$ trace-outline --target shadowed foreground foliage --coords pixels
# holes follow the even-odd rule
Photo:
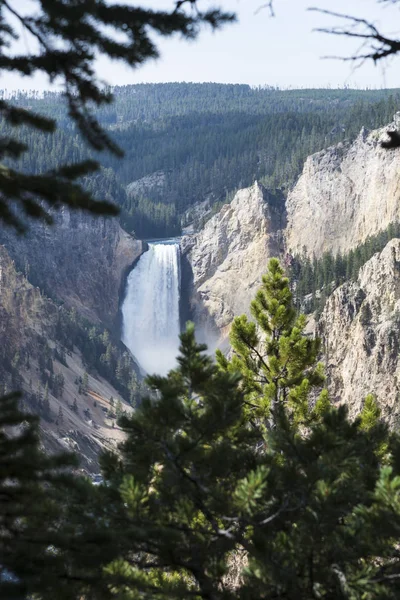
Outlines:
[[[117,598],[219,598],[356,599],[397,598],[400,591],[400,566],[397,549],[400,523],[399,439],[379,421],[379,409],[371,396],[360,419],[349,421],[346,407],[334,408],[329,404],[326,392],[312,393],[322,383],[321,367],[314,364],[318,343],[302,334],[303,318],[295,319],[289,285],[277,261],[273,260],[251,310],[261,328],[261,334],[243,316],[235,321],[232,338],[235,355],[231,364],[221,358],[218,367],[196,342],[191,324],[183,335],[178,368],[164,378],[152,377],[149,381],[155,392],[155,399],[146,398],[133,416],[120,419],[128,437],[122,448],[122,460],[115,455],[104,456],[104,470],[109,498],[106,511],[119,546],[119,556],[105,570]],[[233,590],[228,567],[237,560],[244,568]]]
[[[102,457],[104,483],[97,487],[68,469],[75,461],[69,456],[46,458],[38,449],[37,420],[17,410],[16,397],[7,397],[0,405],[0,500],[2,504],[0,597],[4,598],[67,599],[212,599],[334,599],[369,600],[398,598],[400,591],[400,565],[398,547],[400,528],[400,439],[380,421],[379,408],[372,396],[367,397],[361,417],[350,422],[346,407],[333,408],[324,389],[322,367],[316,364],[318,341],[303,336],[304,317],[296,317],[288,282],[277,260],[273,259],[251,309],[258,327],[243,317],[236,318],[232,331],[233,358],[231,362],[219,355],[217,364],[205,353],[206,347],[196,343],[193,324],[182,334],[178,366],[165,377],[153,376],[147,380],[152,392],[132,415],[119,419],[127,435],[120,454],[109,452]]]

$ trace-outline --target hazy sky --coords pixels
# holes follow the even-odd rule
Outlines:
[[[104,60],[99,61],[99,73],[103,79],[112,84],[124,84],[144,82],[191,81],[201,82],[206,81],[277,85],[281,87],[319,87],[348,85],[362,87],[400,87],[399,59],[395,59],[385,65],[378,66],[368,63],[355,70],[352,64],[336,60],[322,60],[323,55],[349,55],[359,46],[356,42],[312,31],[317,27],[333,25],[337,21],[329,17],[306,10],[311,6],[315,6],[370,19],[386,33],[400,34],[400,6],[383,6],[376,0],[275,0],[275,18],[270,18],[268,10],[257,11],[264,0],[214,0],[213,4],[238,12],[238,22],[214,33],[204,30],[196,42],[187,42],[178,37],[160,42],[161,58],[133,71],[117,63],[111,63]],[[4,75],[0,87],[49,88],[45,79],[36,79],[33,84],[26,79],[22,81],[11,75]],[[130,3],[157,8],[170,8],[173,0],[143,0]],[[199,0],[206,5],[208,0]]]

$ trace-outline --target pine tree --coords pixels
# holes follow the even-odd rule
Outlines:
[[[104,584],[114,589],[117,597],[188,598],[222,600],[238,598],[304,600],[316,598],[366,600],[400,597],[400,561],[397,548],[400,531],[400,441],[380,420],[379,410],[372,399],[368,399],[361,418],[350,421],[345,407],[333,408],[324,391],[315,406],[309,406],[307,395],[312,384],[321,382],[320,369],[315,363],[318,344],[302,335],[282,271],[274,260],[252,312],[262,325],[265,343],[243,318],[237,322],[234,340],[238,342],[236,363],[243,376],[229,364],[217,365],[204,352],[206,347],[196,343],[192,324],[182,335],[178,368],[163,377],[150,377],[148,383],[155,395],[145,398],[134,413],[119,420],[128,437],[121,447],[122,457],[108,452],[103,458],[107,513],[97,515],[98,522],[106,523],[116,556],[105,568]],[[230,568],[234,563],[239,574],[232,589]],[[273,413],[273,427],[264,426]],[[261,370],[263,388],[256,385]],[[282,360],[288,372],[282,374]],[[266,354],[258,352],[262,343]],[[266,381],[273,372],[273,383]]]
[[[59,408],[57,420],[57,425],[61,426],[63,424],[64,420],[64,416],[62,407],[60,406]]]
[[[0,599],[66,600],[101,599],[110,597],[102,582],[102,566],[109,563],[118,554],[113,536],[98,519],[99,509],[104,506],[102,490],[85,478],[75,475],[78,464],[77,456],[67,453],[47,456],[40,449],[38,417],[22,412],[18,407],[19,394],[11,394],[0,399]]]
[[[36,394],[35,394],[39,411],[41,411],[43,408],[43,397],[42,390],[40,384],[41,383],[38,383],[37,388]]]
[[[82,392],[83,394],[87,394],[89,387],[89,382],[88,373],[85,371],[82,382]]]
[[[56,590],[55,581],[65,571],[60,555],[54,552],[49,552],[49,547],[60,548],[61,532],[57,532],[57,522],[61,514],[61,506],[57,502],[58,489],[65,497],[65,491],[73,483],[64,469],[77,464],[75,458],[70,455],[48,457],[39,451],[38,420],[34,416],[21,412],[18,407],[19,394],[11,394],[0,399],[0,583],[0,598],[12,598],[41,597],[46,590],[52,588],[54,594]]]
[[[220,351],[216,352],[220,367],[225,370],[238,371],[242,374],[242,382],[249,414],[254,419],[263,419],[266,425],[273,426],[281,409],[288,408],[294,418],[300,421],[306,419],[309,413],[310,393],[313,389],[318,389],[323,382],[322,366],[316,363],[320,345],[319,340],[306,337],[303,332],[306,324],[304,315],[297,316],[289,283],[277,259],[271,259],[261,287],[251,305],[251,312],[255,320],[251,321],[244,315],[235,318],[231,329],[230,340],[234,353],[232,361],[228,362]]]
[[[115,413],[117,417],[117,419],[119,419],[123,413],[123,408],[122,403],[120,399],[118,399],[116,405],[115,409]]]

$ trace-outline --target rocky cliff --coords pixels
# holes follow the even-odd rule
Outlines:
[[[93,217],[80,213],[64,210],[54,214],[55,225],[33,224],[27,236],[17,236],[7,228],[0,233],[0,242],[4,244],[19,269],[27,275],[28,279],[52,298],[76,309],[91,321],[104,323],[108,327],[113,327],[118,313],[120,292],[125,273],[142,252],[142,242],[134,239],[121,229],[116,219]]]
[[[230,205],[225,205],[218,214],[209,220],[201,231],[193,236],[183,238],[182,243],[183,258],[189,266],[185,277],[191,281],[189,293],[192,316],[200,329],[206,332],[207,340],[214,333],[218,339],[220,333],[224,337],[234,316],[248,311],[250,302],[260,282],[261,276],[265,271],[269,257],[279,255],[283,250],[281,232],[285,225],[284,204],[283,196],[278,192],[272,193],[256,182],[252,187],[238,191]]]
[[[306,160],[302,174],[294,188],[289,194],[286,202],[288,223],[285,237],[288,250],[297,255],[305,249],[309,255],[321,256],[324,251],[340,252],[344,253],[365,241],[367,237],[373,235],[386,228],[390,223],[400,220],[400,150],[384,150],[379,143],[387,136],[387,130],[400,125],[400,113],[397,113],[393,125],[368,133],[364,129],[353,143],[334,146],[311,156]]]
[[[6,340],[1,352],[0,383],[10,389],[23,389],[26,407],[41,416],[42,441],[49,451],[67,447],[77,451],[81,459],[82,467],[91,472],[98,472],[98,452],[121,438],[121,432],[115,424],[115,410],[110,404],[110,398],[124,400],[113,385],[100,376],[95,367],[88,368],[87,357],[82,355],[82,349],[92,344],[83,330],[76,334],[82,339],[81,350],[73,345],[67,350],[60,329],[60,319],[66,310],[73,307],[80,316],[99,326],[99,332],[105,327],[112,331],[109,346],[115,348],[115,360],[123,360],[124,349],[119,342],[119,305],[127,273],[134,262],[142,252],[142,242],[135,240],[121,229],[116,219],[96,218],[80,213],[63,210],[54,214],[55,224],[50,227],[41,223],[32,225],[27,236],[17,236],[9,229],[3,229],[0,234],[1,245],[0,258],[0,323],[1,339]],[[81,384],[88,369],[88,390],[82,393]],[[48,402],[43,406],[47,386]],[[130,370],[135,372],[132,360]],[[54,385],[62,379],[63,385]],[[59,418],[60,408],[64,418]]]
[[[310,156],[306,161],[300,178],[285,200],[279,195],[273,195],[258,184],[245,190],[240,190],[231,204],[225,206],[195,236],[183,238],[183,251],[191,267],[193,284],[189,293],[193,317],[200,326],[222,332],[222,338],[234,316],[246,310],[264,271],[269,257],[273,255],[302,254],[304,250],[311,256],[319,257],[326,251],[344,254],[364,242],[368,237],[386,229],[391,223],[400,222],[400,149],[386,150],[381,147],[381,141],[387,138],[387,130],[400,125],[400,112],[391,125],[369,133],[363,129],[354,142],[334,146]]]
[[[360,271],[357,281],[346,283],[337,289],[328,299],[317,328],[317,333],[323,338],[324,358],[332,400],[347,403],[353,415],[358,413],[367,394],[373,392],[382,408],[384,417],[393,424],[400,425],[400,243],[400,239],[395,239],[388,243],[383,251],[373,256]]]
[[[91,473],[98,473],[98,455],[100,450],[114,445],[122,436],[122,432],[108,416],[113,411],[109,398],[120,399],[125,409],[131,410],[113,386],[93,371],[88,377],[88,389],[82,393],[79,382],[83,379],[86,368],[80,351],[76,347],[62,356],[58,337],[60,316],[64,309],[43,295],[40,290],[29,283],[24,275],[17,270],[4,246],[0,246],[0,336],[4,342],[0,349],[0,374],[1,392],[17,388],[24,392],[23,399],[26,409],[41,416],[42,441],[47,450],[52,451],[68,448],[78,452],[82,468]],[[45,386],[44,380],[52,382],[62,381],[62,385]]]

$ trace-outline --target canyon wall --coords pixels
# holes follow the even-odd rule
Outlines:
[[[25,410],[41,415],[41,440],[47,451],[73,450],[79,453],[81,467],[90,474],[99,472],[98,456],[101,450],[112,447],[122,439],[122,432],[107,415],[113,410],[110,404],[110,398],[121,401],[125,410],[131,410],[115,388],[95,372],[88,374],[88,390],[81,392],[80,385],[87,367],[79,350],[75,347],[61,358],[59,338],[59,319],[64,308],[59,306],[30,283],[22,273],[17,270],[5,247],[0,245],[0,338],[7,341],[0,348],[0,371],[1,393],[16,389],[22,390]],[[62,377],[63,385],[58,389],[44,386],[43,375],[50,381]],[[48,409],[43,410],[47,393]]]
[[[285,224],[284,203],[283,197],[280,192],[272,193],[256,182],[252,187],[238,191],[231,203],[223,206],[219,213],[210,219],[199,233],[191,236],[184,237],[181,244],[183,257],[189,264],[190,273],[186,272],[185,277],[190,280],[189,302],[192,315],[198,327],[210,337],[214,333],[216,338],[224,338],[234,316],[249,311],[249,304],[257,289],[270,257],[279,255],[283,251],[282,238],[282,230]]]
[[[220,340],[224,338],[234,315],[246,312],[270,257],[301,254],[305,252],[310,256],[320,257],[326,251],[344,254],[364,242],[368,237],[386,229],[392,223],[400,221],[400,149],[388,150],[381,147],[381,141],[387,138],[387,130],[400,125],[400,112],[391,125],[369,133],[363,129],[354,142],[338,144],[308,157],[300,178],[285,200],[280,192],[272,193],[259,184],[238,192],[230,205],[225,205],[197,234],[183,238],[182,247],[190,267],[187,271],[192,280],[189,296],[193,318],[199,326],[214,330]]]
[[[191,302],[194,318],[198,326],[214,327],[218,344],[225,342],[233,316],[247,311],[270,257],[278,256],[285,261],[286,256],[304,253],[319,257],[326,251],[344,254],[360,245],[368,238],[386,229],[391,223],[400,222],[400,149],[389,150],[382,148],[381,141],[387,138],[388,129],[400,125],[400,112],[392,125],[369,133],[363,130],[353,143],[340,144],[310,156],[297,183],[286,199],[272,195],[259,184],[237,193],[234,200],[209,221],[199,233],[183,240],[183,250],[192,270]],[[309,331],[322,337],[323,344],[323,360],[326,366],[328,388],[333,402],[346,402],[353,417],[359,412],[368,393],[376,396],[386,420],[396,427],[400,421],[400,239],[393,239],[383,250],[372,257],[361,269],[356,281],[350,281],[336,289],[328,299],[319,322],[310,319]]]
[[[400,125],[400,113],[396,114],[394,125],[370,132],[362,130],[356,140],[352,143],[336,145],[308,157],[301,175],[293,190],[289,192],[286,204],[288,222],[285,237],[288,251],[294,254],[300,254],[305,250],[308,255],[319,257],[326,251],[345,253],[363,243],[367,237],[373,235],[386,228],[390,223],[400,220],[400,149],[389,150],[381,148],[381,141],[387,138],[387,130]]]
[[[93,322],[101,322],[110,328],[114,327],[118,313],[119,301],[127,270],[143,251],[143,244],[122,230],[115,218],[92,217],[82,213],[62,210],[54,214],[55,223],[51,227],[41,223],[32,225],[26,236],[18,236],[10,229],[3,229],[0,233],[0,243],[4,244],[19,270],[26,274],[29,280],[45,292],[47,296],[68,306],[76,308],[78,312]]]
[[[328,385],[332,401],[347,403],[353,416],[359,412],[367,394],[373,393],[376,397],[386,420],[395,425],[400,426],[400,239],[392,239],[382,252],[375,255],[362,267],[356,281],[343,284],[329,297],[315,331],[322,337]]]

